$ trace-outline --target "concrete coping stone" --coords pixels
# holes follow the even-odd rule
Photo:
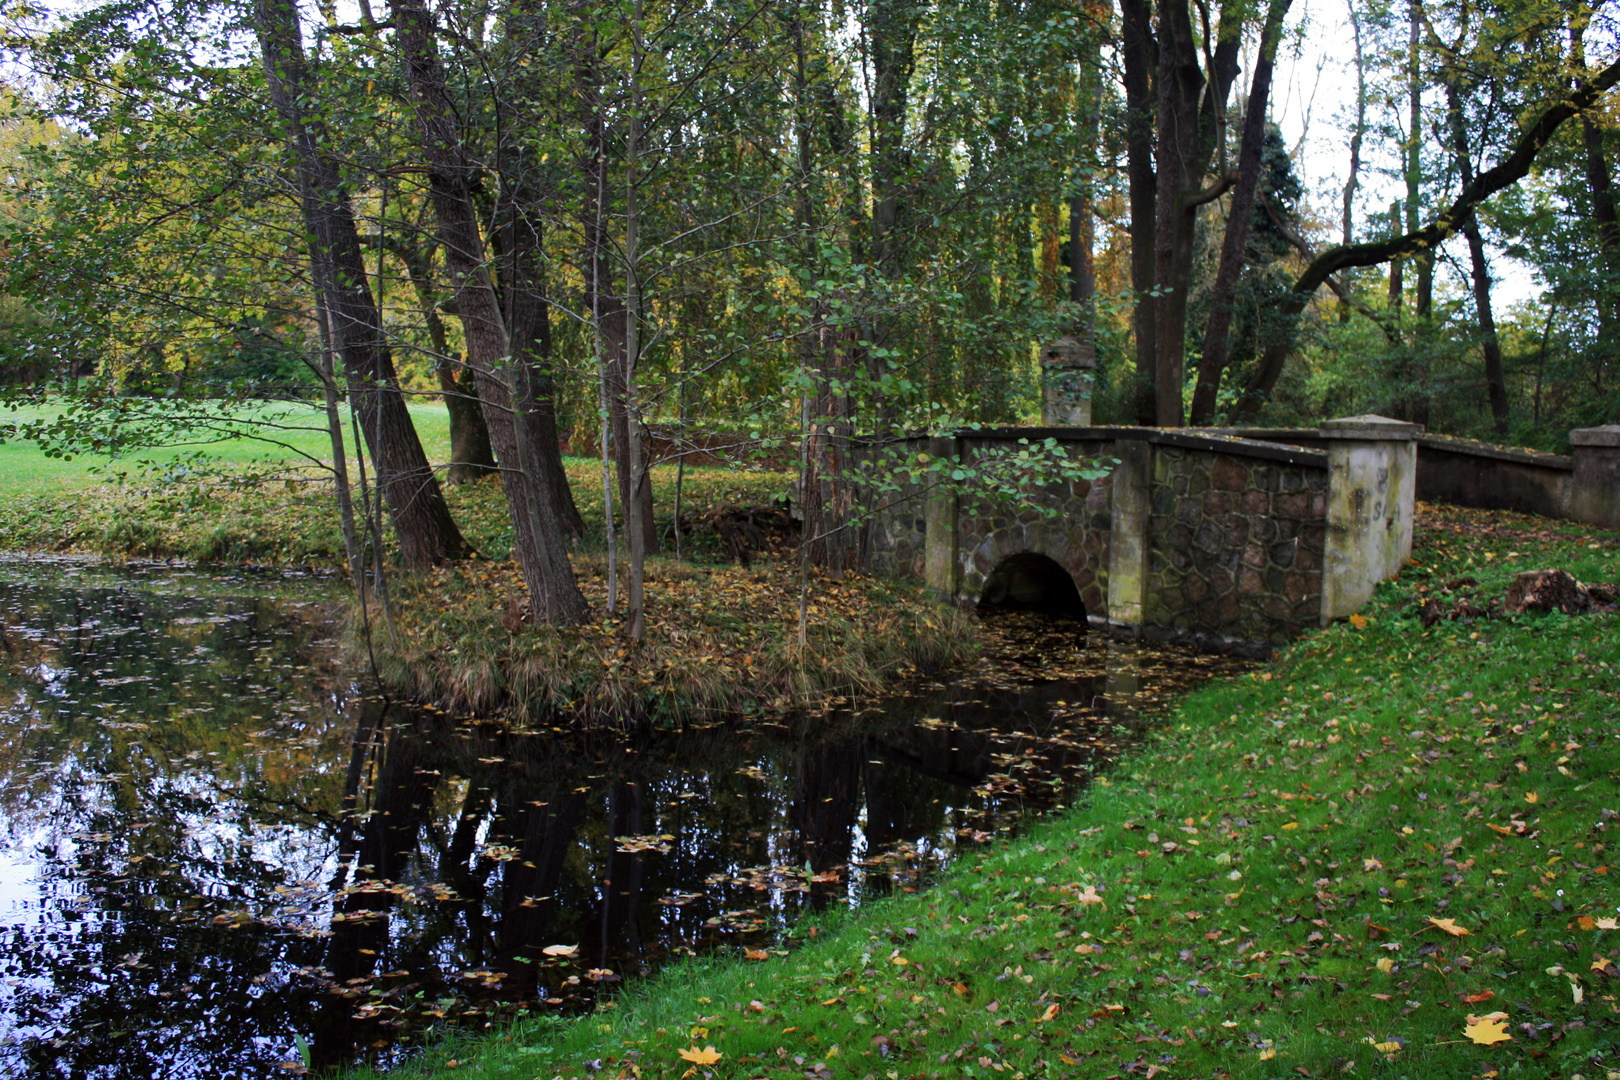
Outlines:
[[[1419,437],[1418,442],[1421,447],[1442,452],[1500,460],[1559,471],[1573,471],[1574,459],[1569,456],[1442,435],[1426,434]]]
[[[1608,425],[1599,427],[1572,430],[1570,434],[1570,442],[1574,446],[1620,447],[1620,425]]]
[[[1189,429],[1157,428],[1128,425],[1102,426],[984,428],[959,430],[954,436],[963,440],[1027,439],[1034,443],[1050,437],[1069,442],[1093,442],[1144,441],[1154,444],[1258,458],[1305,467],[1328,468],[1328,458],[1324,452],[1278,443],[1271,443],[1239,437],[1211,429]]]
[[[1359,416],[1333,419],[1320,423],[1319,428],[1322,437],[1337,439],[1384,440],[1414,440],[1425,432],[1424,425],[1409,423],[1373,414]]]

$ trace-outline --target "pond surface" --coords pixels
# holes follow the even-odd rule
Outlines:
[[[1068,800],[1139,731],[1140,710],[1229,662],[1185,652],[1112,643],[1071,624],[1009,614],[991,622],[994,648],[976,670],[862,705],[835,701],[824,715],[670,734],[578,737],[553,729],[522,733],[382,702],[336,666],[333,620],[341,595],[331,583],[288,575],[211,576],[159,567],[118,569],[68,561],[0,560],[0,1075],[21,1078],[262,1078],[353,1061],[395,1061],[437,1025],[479,1029],[526,1009],[582,1009],[601,990],[684,952],[776,949],[799,913],[918,887],[953,858]]]

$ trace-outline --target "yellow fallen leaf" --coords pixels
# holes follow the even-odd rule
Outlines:
[[[1392,959],[1388,957],[1384,957],[1376,960],[1376,966],[1379,971],[1386,974],[1390,973],[1393,969],[1394,963]]]
[[[1382,869],[1383,865],[1380,860],[1375,857],[1369,857],[1364,859],[1364,870],[1369,872],[1375,870]]]
[[[753,949],[746,949],[744,955],[747,960],[763,961],[769,959],[770,954],[767,950]]]
[[[1538,793],[1534,792],[1527,792],[1525,795],[1525,800],[1527,803],[1534,804],[1538,803],[1539,797]]]
[[[579,952],[579,946],[575,945],[571,946],[561,945],[551,945],[545,947],[541,950],[544,955],[554,957],[573,957]]]
[[[1048,1005],[1037,1022],[1044,1023],[1050,1021],[1058,1015],[1059,1009],[1059,1004],[1053,1003]]]
[[[1259,1053],[1259,1059],[1263,1061],[1273,1059],[1278,1055],[1275,1047],[1267,1046]]]
[[[1399,1042],[1389,1041],[1374,1044],[1374,1049],[1381,1053],[1388,1054],[1392,1054],[1400,1052],[1404,1048]]]
[[[1441,919],[1433,917],[1428,917],[1428,922],[1435,927],[1453,936],[1461,936],[1468,935],[1470,931],[1460,926],[1453,920],[1449,918]]]
[[[699,1066],[705,1066],[712,1065],[719,1061],[723,1055],[712,1046],[708,1046],[701,1049],[695,1046],[687,1049],[683,1049],[678,1052],[681,1058]]]
[[[1506,1013],[1493,1013],[1483,1017],[1476,1018],[1470,1015],[1465,1026],[1465,1033],[1470,1040],[1479,1045],[1489,1045],[1512,1040],[1506,1029]]]
[[[1577,918],[1576,922],[1582,930],[1590,931],[1595,928],[1595,919],[1589,915],[1582,915]]]
[[[1360,630],[1365,628],[1369,622],[1368,618],[1359,614],[1351,614],[1348,620],[1356,630]]]
[[[1594,923],[1596,929],[1609,930],[1620,929],[1620,924],[1615,917],[1597,918]]]

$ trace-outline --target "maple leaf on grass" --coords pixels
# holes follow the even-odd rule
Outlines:
[[[1479,1045],[1489,1045],[1505,1041],[1511,1041],[1512,1037],[1506,1030],[1507,1016],[1506,1012],[1494,1012],[1482,1016],[1468,1015],[1466,1019],[1465,1033],[1470,1040]]]
[[[1460,926],[1453,920],[1449,918],[1443,918],[1428,917],[1428,923],[1450,935],[1456,937],[1468,935],[1471,931]]]
[[[712,1065],[719,1061],[723,1055],[711,1045],[700,1049],[695,1046],[685,1049],[679,1050],[679,1057],[699,1066],[705,1066]]]

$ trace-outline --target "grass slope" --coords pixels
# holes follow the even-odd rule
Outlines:
[[[586,1019],[536,1019],[478,1041],[449,1041],[392,1077],[548,1078],[553,1077],[1010,1077],[1603,1077],[1620,1068],[1620,936],[1612,833],[1619,829],[1620,616],[1524,616],[1418,625],[1416,600],[1467,574],[1478,598],[1497,595],[1515,570],[1560,566],[1586,581],[1620,579],[1620,541],[1563,524],[1468,512],[1425,513],[1414,564],[1379,593],[1362,624],[1340,623],[1299,644],[1270,669],[1200,689],[1174,707],[1157,742],[1096,782],[1086,804],[956,868],[935,888],[801,928],[766,959],[723,957],[688,964],[637,985]]]

